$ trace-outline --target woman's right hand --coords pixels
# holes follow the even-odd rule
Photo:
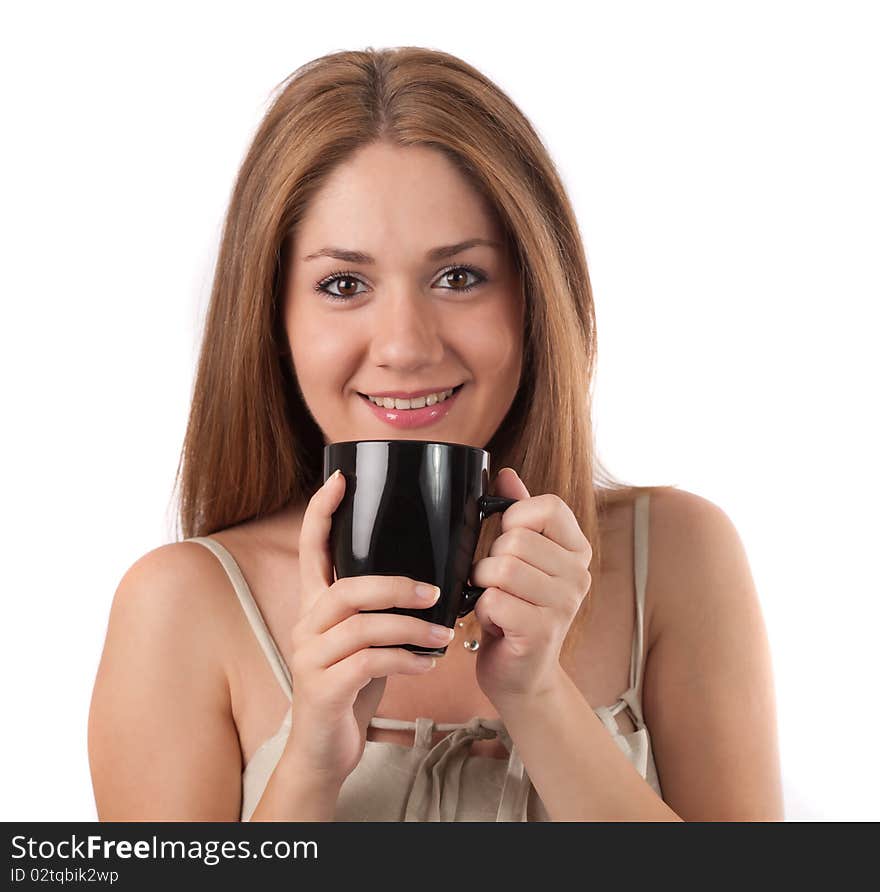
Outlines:
[[[329,546],[331,519],[343,496],[346,483],[343,473],[328,479],[310,500],[303,516],[299,544],[301,613],[292,631],[292,725],[286,748],[299,767],[330,784],[341,784],[360,762],[365,746],[367,728],[383,695],[387,676],[394,674],[421,674],[433,668],[433,659],[392,645],[411,643],[437,649],[449,643],[452,630],[411,616],[389,613],[361,613],[393,607],[424,609],[436,602],[439,592],[436,588],[426,600],[415,591],[419,581],[403,576],[362,576],[341,578],[335,581]],[[432,638],[432,629],[441,629],[446,637]]]

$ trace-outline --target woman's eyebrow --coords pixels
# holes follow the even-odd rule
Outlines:
[[[437,247],[427,252],[426,259],[432,261],[440,260],[454,255],[476,246],[487,246],[502,249],[503,245],[499,242],[489,239],[475,238],[451,245]],[[352,263],[367,264],[375,264],[375,259],[368,254],[359,251],[335,247],[324,247],[304,257],[304,262],[326,256]]]

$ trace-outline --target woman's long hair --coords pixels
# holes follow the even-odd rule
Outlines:
[[[501,89],[469,64],[452,55],[418,46],[333,53],[306,63],[280,84],[238,171],[224,224],[175,487],[180,486],[179,519],[182,538],[203,536],[308,500],[322,483],[323,436],[305,407],[296,381],[281,312],[283,277],[291,233],[331,171],[364,145],[381,140],[398,146],[423,145],[443,153],[496,210],[516,264],[527,307],[521,385],[508,413],[485,448],[492,454],[493,472],[509,465],[517,471],[531,494],[556,493],[569,505],[594,550],[590,573],[597,580],[603,567],[599,520],[609,504],[631,498],[639,488],[617,482],[596,457],[590,408],[597,350],[594,305],[585,254],[573,209],[551,158],[529,121]],[[500,515],[484,522],[473,561],[486,557],[500,530]],[[566,661],[589,614],[592,598],[587,596],[570,629],[561,655]]]

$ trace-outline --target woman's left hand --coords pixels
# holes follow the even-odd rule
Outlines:
[[[476,658],[476,676],[480,688],[498,709],[506,698],[537,695],[552,688],[559,678],[561,647],[570,626],[591,586],[590,563],[593,551],[569,506],[554,493],[532,497],[514,470],[506,467],[497,475],[493,494],[519,499],[502,514],[502,534],[493,542],[488,556],[474,564],[470,577],[472,584],[486,588],[473,609],[483,632]]]

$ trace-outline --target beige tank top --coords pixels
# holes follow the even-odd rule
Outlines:
[[[334,821],[439,821],[450,822],[501,821],[550,821],[549,817],[501,720],[475,716],[465,723],[435,724],[431,718],[421,716],[413,722],[374,716],[369,725],[377,728],[413,730],[414,746],[367,740],[361,761],[343,783],[337,803]],[[628,688],[612,705],[595,707],[594,711],[621,750],[662,799],[662,794],[641,706],[641,689],[644,649],[645,588],[647,579],[648,493],[642,493],[636,498],[634,518],[634,581],[636,613]],[[198,542],[213,552],[224,566],[247,618],[285,695],[292,701],[291,675],[234,558],[220,543],[208,537],[194,537],[186,541]],[[243,770],[241,820],[249,821],[276,766],[291,729],[292,705],[276,733],[257,749]],[[506,760],[469,753],[473,740],[500,737],[510,757]],[[615,717],[628,708],[635,730],[623,734]],[[432,746],[433,730],[452,732]]]

